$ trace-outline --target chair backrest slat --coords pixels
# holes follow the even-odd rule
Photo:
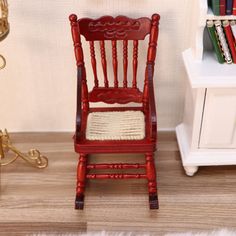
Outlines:
[[[118,68],[117,53],[117,42],[116,40],[112,40],[112,60],[113,64],[114,80],[114,87],[117,88],[118,86]]]
[[[106,58],[105,47],[105,43],[103,39],[101,42],[100,40],[100,44],[101,60],[103,70],[104,78],[104,85],[106,88],[110,86],[109,85],[107,74],[107,65]]]
[[[138,40],[134,40],[133,43],[133,76],[132,87],[135,88],[137,87],[137,75],[138,59]]]
[[[123,76],[123,87],[126,88],[127,88],[127,77],[128,61],[128,40],[123,40],[123,73],[124,71]]]
[[[89,44],[90,42],[90,47],[91,61],[94,77],[94,83],[95,87],[98,87],[99,85],[97,74],[96,64],[96,60],[94,46],[94,41],[90,41]]]

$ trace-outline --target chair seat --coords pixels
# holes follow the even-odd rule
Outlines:
[[[86,140],[141,140],[145,138],[145,117],[142,111],[114,111],[112,112],[95,112],[89,113],[87,120],[86,135]]]

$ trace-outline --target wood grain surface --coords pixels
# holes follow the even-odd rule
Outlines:
[[[159,133],[159,149],[156,154],[157,176],[159,192],[160,207],[158,211],[150,211],[148,207],[148,198],[145,180],[94,180],[89,181],[86,191],[85,207],[83,211],[74,210],[74,205],[76,174],[77,156],[73,151],[72,133],[18,133],[11,135],[14,145],[25,152],[33,147],[38,149],[49,158],[49,167],[43,170],[34,169],[21,160],[17,161],[9,166],[1,167],[0,216],[0,235],[27,235],[43,233],[49,234],[53,233],[62,235],[74,233],[105,230],[110,231],[150,232],[156,235],[161,235],[170,232],[201,231],[226,227],[236,229],[236,166],[212,167],[201,167],[195,177],[187,177],[182,169],[178,147],[174,133]],[[142,155],[99,155],[89,156],[92,163],[111,162],[118,162],[125,159],[129,162],[141,161]]]

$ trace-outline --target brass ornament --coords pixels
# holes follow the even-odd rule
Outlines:
[[[0,66],[0,70],[4,68],[6,65],[6,61],[4,57],[0,54],[0,61],[1,59]]]
[[[19,158],[23,159],[25,161],[32,166],[41,169],[46,168],[48,165],[48,161],[47,157],[43,156],[37,149],[32,149],[27,153],[29,154],[24,154],[12,145],[9,134],[5,128],[4,133],[1,129],[0,132],[0,166],[5,166],[10,164],[14,162]]]
[[[4,39],[7,35],[9,32],[8,14],[8,7],[7,0],[0,0],[0,14],[1,12],[0,19],[0,41]],[[0,56],[0,69],[2,69],[6,66],[6,62],[5,58],[1,55]]]

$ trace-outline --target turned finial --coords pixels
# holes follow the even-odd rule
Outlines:
[[[77,20],[77,15],[73,14],[72,13],[69,17],[69,20],[72,22],[76,22]]]
[[[152,21],[155,25],[156,24],[158,23],[160,19],[160,15],[155,13],[155,14],[152,15]]]

